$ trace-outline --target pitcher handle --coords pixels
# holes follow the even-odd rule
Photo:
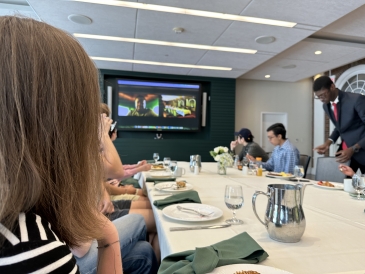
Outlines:
[[[257,196],[261,194],[266,196],[268,199],[270,196],[270,194],[260,191],[256,191],[253,196],[252,199],[252,205],[254,213],[258,220],[265,226],[267,226],[267,224],[261,220],[256,211],[256,200]]]

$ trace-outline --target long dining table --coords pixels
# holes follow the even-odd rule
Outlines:
[[[252,206],[252,197],[255,191],[267,192],[267,184],[285,184],[291,182],[263,176],[245,175],[238,169],[228,168],[226,175],[217,175],[217,163],[204,162],[200,173],[196,175],[189,170],[189,162],[178,162],[179,167],[185,168],[186,173],[178,178],[187,181],[199,193],[202,203],[216,207],[223,211],[223,216],[218,219],[206,222],[194,223],[174,220],[165,216],[162,211],[153,205],[153,201],[169,197],[156,190],[153,182],[147,182],[145,186],[152,206],[158,233],[162,259],[171,254],[188,250],[193,250],[197,247],[205,247],[230,238],[243,232],[247,232],[270,256],[260,264],[296,273],[365,273],[365,200],[356,200],[342,190],[328,190],[310,185],[316,181],[310,181],[305,190],[303,208],[306,220],[306,229],[300,241],[296,243],[284,243],[276,241],[270,238],[265,227],[255,216]],[[170,227],[185,226],[219,224],[232,217],[232,211],[227,208],[224,201],[225,185],[241,185],[243,189],[244,201],[243,207],[237,211],[237,217],[245,222],[241,225],[233,225],[227,228],[178,231],[170,231]],[[268,200],[264,195],[258,195],[256,203],[256,208],[259,216],[263,221]],[[143,173],[148,177],[150,173]]]

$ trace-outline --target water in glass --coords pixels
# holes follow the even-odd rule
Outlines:
[[[153,158],[155,162],[156,164],[159,159],[159,154],[158,153],[154,153],[153,156]]]
[[[236,185],[226,185],[225,192],[225,201],[226,205],[233,213],[233,218],[226,220],[226,222],[233,225],[242,224],[244,224],[242,220],[236,218],[236,210],[241,208],[243,205],[244,200],[243,195],[242,186]]]

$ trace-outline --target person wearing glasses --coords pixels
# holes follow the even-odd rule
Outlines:
[[[268,160],[268,156],[266,152],[256,143],[253,140],[254,137],[249,129],[245,128],[242,128],[239,132],[235,132],[236,137],[237,135],[237,140],[231,142],[230,146],[231,150],[234,154],[237,154],[239,152],[234,152],[238,143],[239,144],[243,145],[243,147],[241,151],[238,155],[239,155],[239,161],[242,161],[244,157],[246,157],[247,154],[251,155],[256,158],[257,157],[261,157],[263,162],[265,162]]]
[[[299,152],[297,148],[292,144],[286,136],[286,130],[283,124],[279,123],[276,123],[267,128],[267,136],[271,144],[275,146],[275,147],[270,158],[266,163],[262,163],[262,167],[269,171],[290,173],[293,174],[295,165],[299,164]],[[249,160],[254,160],[254,156],[253,158],[252,155],[248,155]]]
[[[328,76],[321,76],[314,81],[313,88],[315,98],[319,99],[323,104],[323,108],[326,114],[333,123],[335,127],[328,140],[323,144],[313,149],[319,154],[323,154],[329,149],[330,145],[335,143],[340,136],[343,141],[336,154],[337,161],[341,163],[351,160],[350,167],[356,172],[360,168],[362,173],[365,173],[365,96],[357,93],[346,92],[339,90]]]

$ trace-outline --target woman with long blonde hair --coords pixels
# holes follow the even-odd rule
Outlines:
[[[77,247],[80,243],[98,239],[98,273],[122,273],[122,267],[118,234],[113,224],[97,211],[101,196],[100,183],[103,177],[103,170],[99,152],[99,132],[100,116],[96,111],[100,103],[97,70],[92,62],[78,42],[65,32],[38,21],[10,16],[0,17],[0,195],[0,273],[28,273],[36,271],[46,273],[54,271],[60,273],[78,273],[78,268],[68,247]]]

